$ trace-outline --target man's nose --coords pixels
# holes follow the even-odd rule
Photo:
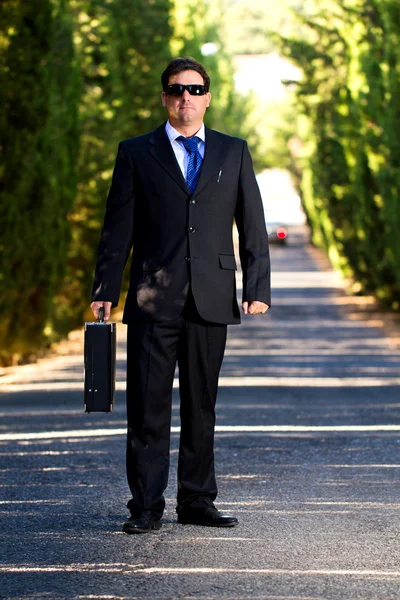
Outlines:
[[[190,95],[187,89],[185,89],[183,93],[183,94],[182,98],[186,101],[189,100],[190,96]]]

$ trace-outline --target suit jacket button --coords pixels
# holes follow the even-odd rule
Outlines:
[[[184,256],[185,260],[189,262],[191,260],[190,257],[186,256],[185,257]]]
[[[196,200],[195,199],[191,199],[190,202],[192,204],[196,204]]]
[[[197,230],[193,227],[191,226],[190,225],[189,230],[192,234],[193,233]]]

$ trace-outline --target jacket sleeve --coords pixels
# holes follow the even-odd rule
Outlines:
[[[110,190],[108,194],[104,224],[102,229],[92,294],[92,301],[110,301],[114,309],[118,304],[123,272],[126,263],[132,246],[134,208],[133,165],[128,151],[124,142],[120,142]]]
[[[239,192],[235,215],[235,219],[239,235],[239,252],[243,275],[243,301],[261,301],[271,306],[270,271],[270,263],[268,239],[261,196],[254,172],[251,158],[246,141],[244,142],[239,180]]]

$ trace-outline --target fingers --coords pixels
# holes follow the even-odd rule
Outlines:
[[[112,303],[110,302],[103,302],[104,314],[104,321],[105,321],[109,320],[110,316],[111,309]]]
[[[95,317],[97,320],[99,317],[99,310],[102,306],[104,309],[104,321],[110,320],[109,319],[111,310],[112,302],[102,301],[94,301],[96,302],[92,302],[90,306]]]
[[[262,302],[257,301],[253,301],[249,303],[247,302],[243,302],[242,307],[243,305],[243,310],[244,314],[256,315],[259,314],[265,314],[269,308],[269,305],[266,304]],[[246,308],[245,310],[245,306],[246,304]]]
[[[103,306],[103,302],[97,301],[96,302],[92,302],[90,306],[94,315],[94,316],[97,320],[99,317],[99,309]]]

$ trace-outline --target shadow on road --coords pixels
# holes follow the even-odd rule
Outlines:
[[[398,598],[400,578],[398,541],[400,497],[399,492],[400,350],[392,336],[386,335],[381,316],[373,311],[368,299],[348,298],[339,279],[329,269],[323,258],[306,244],[300,233],[287,248],[273,248],[274,286],[273,307],[265,318],[244,318],[241,327],[230,327],[228,346],[221,375],[215,448],[219,491],[219,507],[235,512],[241,524],[232,531],[176,525],[174,506],[179,425],[178,390],[174,388],[170,485],[167,490],[167,508],[162,531],[144,536],[124,536],[120,531],[126,512],[123,504],[129,498],[124,471],[125,410],[124,405],[124,327],[119,328],[116,410],[111,414],[83,414],[81,355],[63,356],[18,369],[2,378],[3,393],[0,398],[0,510],[1,519],[0,598],[268,598],[303,599]]]

